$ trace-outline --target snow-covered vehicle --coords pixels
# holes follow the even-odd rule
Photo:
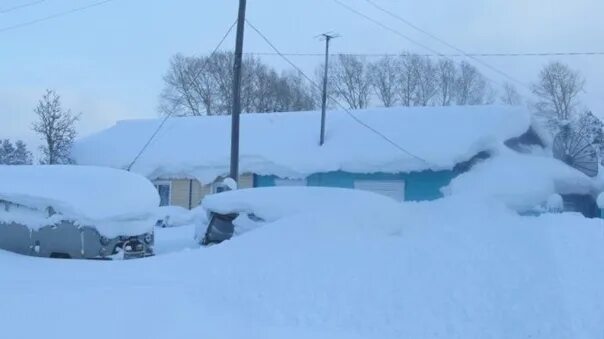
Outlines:
[[[367,210],[370,204],[372,210],[399,211],[400,203],[388,197],[374,193],[358,190],[339,188],[315,187],[264,187],[236,190],[206,196],[201,204],[208,214],[208,223],[199,225],[196,231],[195,237],[202,245],[206,245],[218,243],[266,224],[285,218],[304,214],[317,215],[331,215],[337,220],[341,214],[348,213],[352,210]],[[376,214],[376,222],[381,217]]]
[[[154,218],[153,211],[159,204],[159,197],[153,185],[144,177],[124,171],[114,169],[82,166],[0,166],[0,249],[27,255],[43,257],[90,259],[122,258],[126,259],[153,255],[154,235]]]

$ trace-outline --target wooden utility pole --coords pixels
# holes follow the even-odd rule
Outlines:
[[[326,112],[327,94],[328,74],[329,56],[329,46],[330,40],[338,36],[325,33],[321,35],[324,37],[326,43],[325,48],[325,55],[324,76],[323,80],[322,101],[321,128],[320,131],[320,146],[324,145],[325,131]]]
[[[239,0],[239,9],[238,14],[236,42],[234,66],[234,74],[232,94],[233,95],[232,110],[231,147],[230,172],[230,176],[233,180],[238,181],[239,163],[239,136],[240,124],[241,102],[241,75],[243,48],[245,22],[246,0]]]

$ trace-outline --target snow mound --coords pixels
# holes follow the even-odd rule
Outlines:
[[[549,196],[546,202],[546,209],[550,212],[554,212],[558,213],[563,211],[564,209],[564,204],[562,196],[559,194],[553,194]]]
[[[0,200],[21,206],[11,206],[8,211],[4,210],[0,217],[5,221],[25,221],[31,227],[48,225],[48,221],[71,220],[83,225],[94,226],[105,235],[127,235],[132,232],[139,234],[151,229],[153,225],[151,218],[153,209],[159,205],[159,198],[156,190],[149,180],[139,175],[116,169],[82,166],[0,166]],[[49,206],[56,214],[49,218]]]
[[[176,227],[183,226],[191,224],[195,224],[201,221],[205,221],[206,213],[203,209],[198,207],[194,209],[190,210],[184,208],[179,206],[163,206],[155,209],[154,215],[157,221],[161,221],[161,225],[165,227]]]
[[[480,152],[499,148],[505,140],[521,135],[528,130],[531,122],[528,112],[522,108],[503,106],[466,106],[462,107],[383,108],[352,111],[355,116],[426,162],[400,151],[342,111],[327,112],[326,141],[324,147],[318,144],[320,112],[245,114],[241,118],[240,172],[273,175],[292,178],[302,178],[314,173],[340,170],[359,173],[387,172],[392,173],[418,171],[430,169],[437,170],[451,169],[457,164],[468,160]],[[164,178],[195,177],[204,183],[213,182],[216,178],[229,172],[230,136],[231,121],[229,116],[170,118],[131,170],[150,178]],[[161,123],[160,119],[121,121],[112,127],[97,134],[78,140],[74,146],[72,155],[79,164],[126,168]]]
[[[223,193],[206,196],[202,202],[202,206],[209,211],[225,214],[233,213],[252,214],[267,222],[272,222],[282,219],[302,215],[320,216],[321,218],[328,217],[332,222],[332,228],[341,225],[350,231],[356,226],[371,224],[374,231],[379,231],[394,232],[400,231],[400,225],[393,227],[393,221],[380,222],[381,219],[402,220],[404,215],[398,213],[401,205],[393,199],[374,193],[358,190],[339,188],[313,187],[263,187],[224,192]],[[351,223],[342,222],[342,218],[354,214],[357,222]],[[367,218],[376,219],[368,222]]]
[[[527,211],[545,203],[554,194],[594,194],[602,189],[603,181],[601,177],[591,178],[558,160],[550,157],[520,154],[509,151],[505,151],[476,165],[472,170],[457,177],[443,190],[446,195],[455,195],[481,199],[495,199],[518,211]]]

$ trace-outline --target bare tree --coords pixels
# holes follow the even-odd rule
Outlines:
[[[43,154],[42,163],[47,164],[61,164],[72,163],[70,156],[71,148],[76,135],[75,123],[79,120],[79,115],[72,114],[70,110],[64,110],[61,105],[59,96],[52,90],[47,90],[34,110],[38,118],[33,124],[33,130],[38,133],[45,144],[40,148]]]
[[[417,106],[425,106],[429,105],[436,94],[438,89],[437,82],[437,70],[432,61],[429,57],[423,57],[419,65],[417,79],[417,88],[415,96],[414,103]]]
[[[230,114],[232,90],[234,54],[230,52],[220,52],[207,57],[185,57],[179,54],[172,58],[170,69],[164,78],[165,86],[160,98],[160,109],[162,113],[178,116],[189,116]],[[242,88],[241,99],[242,113],[256,112],[293,111],[313,108],[307,102],[302,102],[311,96],[311,91],[300,78],[293,82],[293,78],[285,79],[285,75],[280,75],[272,68],[265,64],[259,58],[248,56],[243,60],[242,69]],[[289,102],[294,106],[288,106],[284,104]],[[284,96],[297,96],[297,98],[283,97]]]
[[[517,106],[522,105],[522,98],[515,86],[511,84],[506,82],[503,86],[502,90],[502,94],[500,97],[501,102],[504,104],[513,106]]]
[[[169,71],[164,77],[165,87],[161,94],[162,104],[160,108],[163,113],[179,116],[189,116],[212,115],[214,106],[217,89],[215,78],[210,71],[207,58],[184,57],[178,53],[172,58]]]
[[[386,108],[393,106],[398,102],[397,97],[399,82],[399,77],[400,67],[397,59],[387,56],[385,56],[370,66],[370,80],[378,98]]]
[[[368,66],[365,60],[356,56],[344,55],[340,55],[330,64],[329,77],[329,82],[335,96],[340,99],[344,100],[351,109],[360,109],[368,107],[371,87],[368,72]]]
[[[449,106],[452,102],[456,95],[455,91],[456,89],[456,85],[457,71],[455,63],[453,61],[446,59],[442,59],[438,61],[437,68],[437,84],[438,88],[437,99],[437,104],[443,106]]]
[[[578,103],[578,95],[584,90],[585,81],[577,71],[571,69],[566,65],[559,62],[551,62],[543,68],[539,75],[538,81],[532,86],[532,90],[539,100],[536,105],[538,111],[549,115],[558,122],[569,121],[576,110]]]
[[[408,54],[404,54],[399,57],[400,62],[399,85],[399,96],[402,106],[411,106],[415,97],[419,80],[418,80],[421,67],[421,57],[417,55]]]
[[[479,72],[477,68],[465,61],[462,61],[459,68],[458,76],[456,82],[456,103],[459,105],[479,105],[487,102],[487,85],[486,80],[483,75]]]

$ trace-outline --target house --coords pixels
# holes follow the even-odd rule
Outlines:
[[[531,123],[529,113],[522,108],[503,106],[453,106],[455,107],[389,108],[358,110],[350,112],[334,111],[327,113],[325,145],[319,147],[320,112],[246,114],[241,116],[240,167],[239,187],[302,185],[357,188],[381,193],[402,201],[432,200],[442,196],[441,189],[449,184],[451,180],[468,169],[475,161],[486,158],[504,146],[505,141],[519,137],[528,131]],[[162,205],[175,205],[190,208],[198,206],[202,198],[218,189],[217,182],[229,173],[231,120],[229,116],[169,118],[131,168],[154,182],[160,194]],[[104,166],[126,169],[162,123],[161,119],[121,121],[101,132],[81,139],[75,143],[72,155],[77,164]]]

